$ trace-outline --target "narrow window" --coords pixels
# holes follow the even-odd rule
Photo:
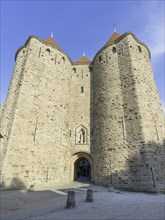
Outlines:
[[[142,52],[142,51],[140,46],[138,46],[138,49],[141,54]]]
[[[55,65],[57,60],[57,55],[55,55],[55,61],[54,59]]]
[[[41,50],[41,46],[39,52],[39,56],[40,58]]]
[[[116,53],[116,47],[113,47],[112,49],[113,53]]]
[[[64,64],[65,62],[65,57],[62,57],[62,60]]]
[[[99,62],[101,62],[102,58],[103,57],[99,56]]]
[[[76,68],[73,68],[73,72],[76,73]]]
[[[50,56],[50,49],[47,48],[46,51]]]
[[[93,70],[93,67],[90,66],[89,69],[89,70],[92,74]]]
[[[85,87],[81,86],[81,93],[84,93],[84,88]]]
[[[0,132],[0,138],[4,138],[4,137]]]
[[[106,55],[106,63],[108,60],[108,55]]]

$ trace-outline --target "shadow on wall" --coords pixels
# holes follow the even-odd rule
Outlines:
[[[111,173],[111,175],[103,177],[103,178],[107,184],[107,179],[110,183],[106,185],[109,186],[113,185],[116,188],[125,189],[133,191],[138,191],[159,192],[165,192],[165,138],[163,144],[160,144],[155,142],[151,142],[145,145],[145,144],[139,147],[139,154],[138,154],[127,159],[126,168],[125,170],[119,172],[112,168]]]
[[[125,166],[122,170],[118,171],[115,167],[111,166],[110,174],[102,177],[102,181],[96,181],[96,184],[108,186],[112,185],[116,188],[129,190],[136,191],[145,191],[156,192],[158,191],[165,192],[165,138],[162,144],[154,142],[149,142],[148,144],[144,144],[138,147],[138,153],[135,155],[131,146],[130,155],[127,159]],[[1,184],[1,190],[18,189],[25,189],[27,188],[24,182],[20,178],[16,177],[11,180],[10,185]],[[129,150],[129,145],[128,148]]]
[[[129,167],[129,171],[133,176],[134,174],[136,179],[135,179],[137,183],[140,182],[144,189],[145,187],[147,191],[165,191],[165,138],[162,144],[154,142],[150,142],[147,144],[140,147],[138,157],[131,158],[135,161],[131,164],[130,162],[128,163]]]
[[[22,180],[19,180],[21,179],[17,177],[16,179],[16,177],[12,179],[10,185],[7,185],[3,182],[0,187],[2,191],[3,190],[16,189],[26,189],[26,186]]]

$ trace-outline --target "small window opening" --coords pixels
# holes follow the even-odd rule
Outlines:
[[[50,49],[47,48],[46,50],[49,55],[50,55]]]
[[[113,53],[116,53],[116,47],[113,47],[112,50]]]
[[[55,61],[54,59],[55,63],[56,64],[57,59],[57,55],[55,55]]]
[[[93,72],[93,67],[90,66],[89,69],[90,72]]]
[[[65,57],[62,57],[62,60],[64,64],[65,62]]]
[[[140,46],[138,46],[138,49],[141,54],[142,50]]]
[[[41,46],[39,52],[39,58],[41,54]]]
[[[4,137],[0,132],[0,138],[4,138]]]
[[[81,93],[84,93],[84,88],[85,87],[81,86]]]
[[[108,55],[106,55],[106,63],[108,60]]]
[[[99,62],[103,59],[101,58],[103,57],[99,56]]]
[[[73,68],[73,72],[76,73],[76,68]]]

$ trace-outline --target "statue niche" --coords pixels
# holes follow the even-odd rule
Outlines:
[[[81,126],[77,128],[76,131],[76,144],[86,144],[87,142],[87,129],[83,126]]]

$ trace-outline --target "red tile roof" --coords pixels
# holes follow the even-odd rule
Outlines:
[[[58,48],[60,48],[56,41],[55,42],[54,38],[50,37],[51,38],[48,38],[44,40],[45,42]]]
[[[117,39],[121,36],[119,33],[116,32],[114,33],[113,34],[110,38],[105,45],[106,46],[107,46]]]
[[[82,56],[82,57],[78,59],[78,60],[73,63],[75,64],[90,64],[91,62],[86,56]]]

